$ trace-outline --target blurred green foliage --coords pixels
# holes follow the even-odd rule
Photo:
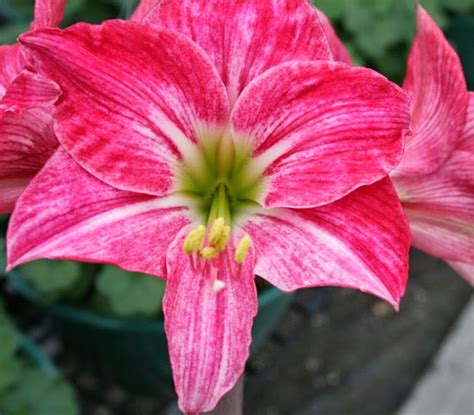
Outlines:
[[[79,410],[75,401],[73,389],[65,380],[57,377],[52,377],[38,369],[19,352],[20,340],[20,335],[6,314],[1,301],[0,303],[0,414],[11,415],[78,415]]]
[[[44,303],[71,303],[77,306],[89,308],[102,314],[119,318],[138,319],[152,319],[161,316],[161,306],[165,288],[165,281],[144,274],[127,272],[111,265],[97,265],[63,261],[37,260],[20,266],[17,270],[18,274],[31,285]]]
[[[149,318],[158,317],[161,312],[162,301],[165,289],[165,281],[142,274],[126,272],[116,267],[110,266],[105,266],[97,277],[93,303],[96,310],[104,314],[126,318]]]
[[[63,26],[67,26],[76,22],[81,21],[93,23],[99,23],[104,20],[119,17],[125,18],[129,16],[135,7],[137,0],[68,0],[63,22]],[[34,0],[2,0],[0,3],[0,16],[3,17],[4,23],[0,30],[0,44],[10,44],[14,43],[18,35],[28,30],[29,25],[33,18]]]
[[[404,77],[407,57],[416,29],[415,6],[417,0],[312,0],[315,5],[327,14],[353,57],[356,64],[372,67],[396,81],[401,82]],[[420,0],[419,3],[424,6],[435,19],[443,30],[447,30],[451,19],[456,16],[474,14],[474,0]]]
[[[65,300],[78,300],[85,294],[92,284],[92,277],[96,267],[94,265],[65,261],[38,260],[33,262],[27,263],[19,267],[18,270],[27,281],[34,286],[43,301],[49,303]]]

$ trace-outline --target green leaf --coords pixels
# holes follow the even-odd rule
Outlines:
[[[108,2],[104,0],[100,1],[94,0],[86,0],[83,8],[74,16],[76,21],[82,21],[92,23],[100,23],[106,19],[117,18],[119,14],[119,10]]]
[[[5,10],[4,16],[5,15],[12,18],[16,20],[21,20],[29,25],[29,23],[33,20],[34,8],[34,0],[3,0],[6,2],[0,7],[0,11]],[[68,0],[66,4],[65,13],[64,13],[66,18],[73,15],[85,6],[85,0]]]
[[[10,45],[15,43],[19,35],[23,33],[29,29],[29,24],[18,23],[16,24],[10,24],[2,26],[0,30],[0,44],[5,45],[5,44]]]
[[[17,384],[6,393],[0,396],[0,413],[7,415],[79,415],[79,410],[74,395],[73,389],[64,380],[57,378],[50,378],[42,372],[36,369],[28,369],[24,373],[21,379]]]
[[[0,313],[0,337],[1,341],[0,346],[0,361],[10,358],[14,355],[19,343],[19,335],[16,328],[11,321],[3,311],[1,308]]]
[[[18,268],[18,272],[37,290],[42,300],[46,302],[56,302],[64,300],[75,300],[81,297],[90,286],[92,278],[94,274],[96,266],[74,262],[64,261],[38,260],[23,265]]]
[[[22,377],[25,366],[25,362],[18,358],[10,356],[9,358],[0,359],[0,396],[6,390],[12,386],[19,381]]]
[[[474,0],[443,0],[443,6],[448,10],[452,12],[461,14],[474,13]]]
[[[333,20],[334,19],[338,19],[341,17],[346,6],[347,0],[312,0],[313,4],[327,15],[329,19]]]
[[[150,318],[157,317],[161,310],[161,306],[165,288],[165,282],[160,279],[139,273],[133,273],[127,272],[113,266],[105,266],[96,281],[96,288],[97,292],[93,301],[97,310],[102,313],[124,318]]]
[[[12,385],[20,379],[23,366],[22,361],[16,358],[15,355],[19,346],[20,336],[17,330],[3,308],[3,305],[0,298],[0,393]]]

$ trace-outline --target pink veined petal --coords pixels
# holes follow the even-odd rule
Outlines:
[[[8,46],[10,45],[0,46],[0,99],[4,96],[10,84],[19,74],[24,67],[25,61],[20,51],[20,47],[17,45]]]
[[[16,201],[28,184],[32,178],[12,178],[2,179],[0,176],[0,214],[9,213],[13,211]]]
[[[408,254],[410,243],[410,235],[407,222],[396,194],[389,180],[385,179],[378,183],[360,188],[344,198],[332,204],[307,210],[293,209],[275,209],[254,217],[242,225],[244,230],[249,233],[255,246],[257,259],[255,273],[285,291],[292,291],[300,288],[331,285],[354,288],[377,296],[389,302],[397,309],[406,287],[408,264]]]
[[[438,169],[450,156],[457,144],[464,127],[468,102],[468,93],[461,63],[455,51],[449,44],[438,26],[422,7],[418,5],[418,33],[411,52],[408,64],[408,70],[404,85],[404,89],[412,96],[412,135],[407,138],[405,153],[401,162],[396,171],[396,175],[408,175],[428,174]]]
[[[410,223],[410,227],[413,237],[413,245],[419,249],[431,255],[447,260],[474,263],[474,218],[472,213],[474,205],[472,198],[465,205],[466,209],[471,208],[470,218],[460,217],[456,214],[451,212],[449,213],[445,212],[446,206],[415,205],[404,203],[404,208]]]
[[[9,269],[26,262],[40,258],[61,259],[89,262],[111,263],[128,270],[164,277],[166,272],[165,261],[167,247],[182,227],[190,223],[187,210],[165,199],[118,190],[100,181],[81,168],[61,147],[30,184],[19,199],[11,218],[7,238],[8,265]]]
[[[162,0],[141,0],[131,17],[131,20],[139,22],[141,22],[154,6]]]
[[[28,70],[23,70],[13,81],[9,86],[3,98],[0,102],[0,112],[11,111],[21,113],[30,108],[45,108],[52,107],[59,97],[61,92],[58,86],[50,80],[38,74],[33,73]]]
[[[236,140],[251,147],[267,182],[267,188],[259,202],[266,207],[313,207],[329,203],[342,197],[360,186],[373,183],[386,176],[398,163],[402,155],[404,134],[409,125],[409,105],[407,96],[400,88],[375,72],[364,68],[354,68],[342,63],[320,61],[316,62],[294,62],[283,64],[268,71],[252,82],[240,97],[231,115],[234,136]]]
[[[448,261],[448,264],[462,277],[472,286],[474,287],[474,264],[470,263],[454,262]]]
[[[0,124],[0,213],[11,212],[17,198],[32,178],[36,175],[56,149],[58,144],[53,131],[53,123],[52,116],[49,110],[41,109],[32,109],[20,115],[12,113],[6,113],[3,117]]]
[[[463,133],[461,138],[457,145],[456,150],[460,151],[464,151],[470,154],[474,157],[474,93],[470,92],[469,95],[469,103],[466,123],[464,127]]]
[[[58,83],[63,93],[56,110],[57,126],[56,131],[59,141],[78,163],[95,176],[117,188],[161,196],[172,191],[174,183],[173,165],[188,151],[192,155],[198,132],[223,126],[228,116],[228,102],[222,82],[204,53],[191,41],[178,33],[160,30],[148,25],[116,20],[106,22],[99,26],[79,24],[63,31],[52,29],[22,35],[21,40],[39,61],[45,74]]]
[[[334,60],[345,63],[351,65],[353,64],[351,57],[349,53],[341,40],[338,36],[331,23],[327,16],[321,11],[317,9],[318,15],[327,37]]]
[[[419,177],[404,176],[392,178],[397,189],[410,222],[410,226],[413,236],[413,245],[431,255],[440,257],[446,260],[468,262],[474,263],[474,173],[473,154],[463,151],[456,150],[447,164],[432,174]]]
[[[43,28],[53,27],[57,27],[61,23],[64,13],[65,6],[66,4],[66,0],[35,0],[34,18],[33,22],[31,26],[31,30]]]
[[[471,103],[467,121],[464,132],[455,150],[448,161],[436,171],[430,174],[421,176],[394,176],[393,180],[409,219],[413,237],[413,244],[420,249],[432,255],[448,260],[474,263],[474,135],[473,120],[474,116],[473,95],[471,94]]]
[[[189,37],[206,51],[220,74],[227,88],[231,104],[235,103],[242,90],[256,77],[268,69],[281,63],[293,60],[320,60],[331,59],[331,52],[323,29],[315,11],[307,0],[274,0],[270,1],[252,0],[163,0],[146,16],[145,20],[177,31]]]
[[[249,355],[252,322],[258,308],[256,288],[253,275],[254,257],[252,250],[242,265],[238,269],[233,261],[233,248],[229,248],[219,259],[215,272],[218,279],[225,283],[225,288],[216,293],[213,289],[213,281],[208,275],[204,275],[191,265],[190,257],[183,253],[183,242],[190,228],[183,230],[169,248],[167,259],[167,283],[163,306],[167,336],[175,386],[179,399],[179,407],[186,414],[196,414],[212,410],[223,395],[234,386],[244,371],[245,363]]]

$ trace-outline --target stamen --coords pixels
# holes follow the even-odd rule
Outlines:
[[[201,257],[202,257],[207,260],[211,260],[215,258],[219,255],[219,251],[216,248],[212,247],[204,247],[200,252]]]
[[[230,226],[224,226],[221,236],[221,237],[217,243],[216,242],[215,248],[220,252],[222,252],[226,247],[229,241],[230,237],[231,230]]]
[[[245,234],[240,241],[235,252],[235,256],[234,259],[236,263],[241,264],[243,263],[248,255],[251,244],[251,239],[249,235]]]
[[[209,244],[213,245],[217,245],[221,238],[224,230],[225,225],[225,221],[223,217],[218,217],[213,223],[209,234],[208,239]]]
[[[223,289],[224,289],[226,285],[223,281],[219,280],[215,280],[213,284],[213,290],[216,294],[217,293]]]
[[[201,247],[205,237],[206,229],[204,225],[200,225],[199,227],[191,231],[187,236],[184,242],[183,246],[183,250],[185,254],[190,254],[199,251]]]

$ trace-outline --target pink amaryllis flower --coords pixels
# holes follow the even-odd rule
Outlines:
[[[56,84],[36,73],[24,55],[19,45],[5,45],[0,47],[0,213],[9,213],[13,208],[16,200],[30,180],[41,168],[58,146],[53,130],[51,109],[59,94],[59,89]],[[37,0],[35,4],[34,22],[30,25],[32,29],[57,26],[62,18],[66,0]]]
[[[410,223],[414,246],[434,256],[445,259],[474,286],[474,102],[473,93],[469,97],[460,60],[437,25],[422,7],[418,5],[418,32],[410,55],[404,88],[413,98],[411,109],[413,134],[407,138],[406,150],[401,163],[393,173],[392,178]]]
[[[20,197],[12,216],[8,236],[8,268],[39,258],[64,259],[113,263],[123,268],[166,278],[167,284],[163,307],[174,379],[180,407],[185,413],[209,412],[240,377],[248,357],[252,322],[257,310],[255,273],[283,290],[329,285],[355,288],[379,296],[397,307],[405,288],[410,237],[405,216],[387,175],[399,162],[403,148],[403,137],[409,123],[409,103],[405,92],[375,72],[332,61],[325,34],[313,8],[304,0],[249,1],[161,1],[144,19],[155,24],[110,21],[98,26],[79,24],[65,30],[42,30],[23,36],[21,40],[46,76],[57,82],[64,94],[55,106],[55,131],[62,146]]]

